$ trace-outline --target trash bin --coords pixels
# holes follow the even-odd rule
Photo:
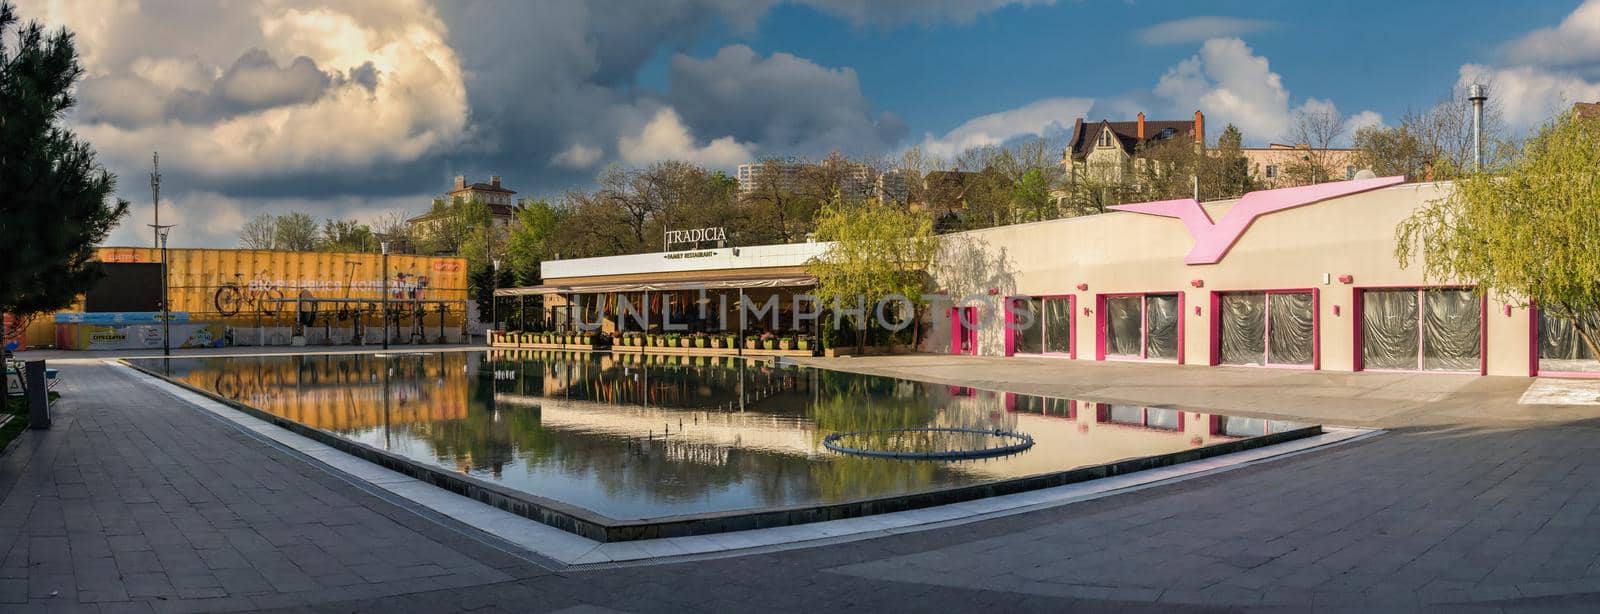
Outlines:
[[[42,360],[25,361],[23,377],[26,387],[27,400],[29,408],[29,427],[36,429],[44,429],[50,427],[50,415],[48,399],[48,390],[46,374],[46,363]]]

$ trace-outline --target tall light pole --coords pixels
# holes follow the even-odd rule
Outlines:
[[[156,231],[161,252],[162,268],[162,303],[163,337],[163,357],[170,356],[170,329],[171,313],[169,301],[170,291],[170,281],[168,275],[168,251],[167,247],[168,237],[171,225],[164,226],[156,225]]]
[[[388,267],[389,245],[387,241],[380,244],[381,250],[382,271],[381,298],[382,328],[382,348],[385,350],[389,349],[388,306]]]
[[[488,340],[492,346],[493,334],[499,330],[499,323],[497,315],[498,298],[497,294],[498,286],[498,275],[500,268],[500,260],[497,258],[491,260],[492,266],[491,318],[491,327]]]

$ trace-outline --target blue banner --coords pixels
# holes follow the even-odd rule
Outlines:
[[[104,325],[127,324],[141,324],[158,323],[162,321],[162,312],[104,312],[90,313],[56,312],[54,321],[59,324],[99,324]],[[170,312],[171,322],[187,322],[189,318],[189,312]]]

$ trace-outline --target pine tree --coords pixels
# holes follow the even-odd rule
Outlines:
[[[35,315],[69,306],[78,294],[88,289],[101,274],[96,259],[95,247],[127,212],[127,201],[108,202],[115,190],[115,177],[98,164],[89,144],[61,125],[63,115],[75,104],[71,87],[83,75],[72,33],[64,29],[48,33],[35,21],[18,29],[13,45],[4,44],[18,20],[10,2],[0,1],[0,196],[0,311],[15,314],[20,325]]]

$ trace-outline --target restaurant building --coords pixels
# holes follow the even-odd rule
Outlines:
[[[929,276],[935,306],[927,311],[921,350],[935,353],[1339,371],[1409,371],[1456,374],[1600,376],[1600,366],[1565,320],[1543,317],[1535,307],[1503,301],[1465,286],[1425,280],[1420,264],[1402,267],[1396,256],[1396,226],[1423,205],[1448,194],[1449,183],[1409,183],[1392,176],[1254,192],[1235,200],[1198,203],[1190,199],[1122,205],[1105,214],[1014,225],[943,235]],[[712,326],[719,312],[736,321],[739,302],[718,299],[728,295],[779,296],[780,322],[790,322],[789,296],[809,291],[816,281],[806,271],[806,262],[827,252],[826,242],[657,253],[547,262],[544,286],[501,291],[508,296],[544,295],[551,325],[566,326],[581,314],[612,314],[619,295],[647,304],[654,323],[666,314],[693,326]],[[709,316],[689,315],[703,288],[713,308]]]

